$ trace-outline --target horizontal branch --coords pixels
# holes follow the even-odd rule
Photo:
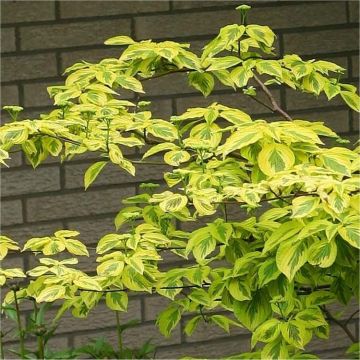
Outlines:
[[[205,288],[210,286],[210,284],[206,283],[205,283],[200,286],[201,285],[192,285],[174,286],[170,286],[162,287],[158,289],[156,287],[152,287],[151,290],[152,294],[158,290],[169,290],[182,289],[201,288]],[[92,292],[103,293],[122,292],[127,292],[131,290],[127,289],[111,289],[101,290],[97,290],[78,288],[78,290],[83,291]]]

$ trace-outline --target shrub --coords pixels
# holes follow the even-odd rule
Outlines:
[[[126,206],[115,217],[116,230],[100,239],[94,253],[79,240],[77,230],[60,230],[46,237],[29,239],[21,250],[41,254],[39,265],[24,273],[22,269],[2,269],[0,277],[2,285],[14,278],[24,278],[20,288],[14,288],[5,295],[3,307],[14,303],[17,310],[21,299],[32,299],[36,303],[62,301],[56,320],[69,310],[76,317],[86,317],[104,297],[107,306],[116,312],[126,311],[129,291],[156,293],[172,300],[169,306],[158,316],[157,323],[162,334],[168,336],[186,312],[193,315],[184,328],[189,337],[201,321],[210,322],[229,332],[231,326],[244,327],[252,332],[251,351],[236,358],[315,358],[304,350],[314,336],[324,339],[329,335],[329,321],[339,324],[354,343],[357,337],[349,331],[348,321],[340,321],[329,311],[328,304],[338,301],[344,305],[358,295],[359,203],[359,148],[351,150],[341,144],[347,143],[322,123],[292,118],[280,105],[271,92],[273,87],[287,87],[316,96],[325,93],[329,101],[338,95],[352,109],[359,111],[359,99],[354,86],[341,82],[343,68],[331,62],[319,60],[304,60],[294,53],[277,59],[273,54],[275,35],[269,27],[245,23],[249,6],[238,6],[241,22],[223,27],[215,38],[205,46],[200,57],[190,51],[188,43],[136,41],[126,36],[115,36],[104,43],[124,47],[120,58],[105,59],[96,64],[81,61],[67,69],[64,85],[48,87],[48,92],[54,100],[55,109],[37,119],[19,119],[22,109],[17,106],[6,106],[13,120],[0,128],[1,160],[4,165],[12,152],[21,150],[34,168],[51,155],[65,161],[84,153],[94,152],[98,157],[84,174],[85,190],[100,176],[104,167],[114,165],[136,177],[136,167],[168,164],[170,169],[163,175],[167,188],[163,191],[157,191],[158,184],[144,183],[141,194],[122,200]],[[272,112],[278,117],[275,121],[256,120],[240,109],[231,108],[215,102],[206,108],[194,107],[167,120],[153,118],[144,97],[143,82],[179,72],[188,78],[189,84],[207,97],[218,82]],[[186,265],[166,271],[159,269],[163,252],[170,252],[187,261]],[[76,270],[77,256],[91,256],[97,256],[96,276]],[[2,235],[0,245],[1,259],[10,251],[20,251],[19,244]],[[128,159],[122,150],[127,147],[146,148],[142,159]],[[134,102],[121,99],[116,91],[123,88],[138,94]],[[164,162],[147,160],[162,153]],[[265,93],[266,101],[257,98],[259,91]],[[56,257],[63,253],[71,258]]]

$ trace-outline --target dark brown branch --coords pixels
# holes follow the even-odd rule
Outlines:
[[[66,142],[68,142],[75,145],[81,145],[81,142],[80,142],[73,140],[60,136],[52,135],[40,132],[41,133],[33,134],[36,135],[41,135],[46,136],[60,140]]]
[[[149,80],[155,79],[160,77],[176,73],[179,73],[193,71],[190,69],[185,68],[183,69],[179,69],[166,72],[158,74],[155,75],[150,77],[139,79],[142,82]]]
[[[348,327],[347,326],[347,322],[344,323],[344,322],[335,318],[329,311],[326,307],[325,304],[324,306],[320,306],[321,309],[330,321],[336,324],[342,328],[343,330],[351,340],[354,344],[357,341],[356,336],[352,334]]]
[[[197,285],[193,285],[175,286],[162,287],[159,289],[163,290],[182,289],[197,288],[201,288],[209,286],[210,284],[205,283],[201,286]],[[117,292],[126,292],[130,290],[128,289],[117,289],[97,290],[93,290],[87,289],[79,288],[77,289],[81,291],[96,292],[100,293]],[[154,288],[156,287],[152,287],[151,291],[154,292],[158,289]]]
[[[346,325],[351,321],[354,316],[360,312],[360,309],[357,309],[356,311],[352,313],[350,317],[345,321],[345,325]]]
[[[260,104],[269,110],[273,113],[276,111],[273,108],[262,101],[258,99],[254,96],[247,95],[249,96],[247,97],[249,97],[253,100]]]
[[[269,99],[273,107],[273,111],[275,111],[282,115],[283,116],[288,120],[292,121],[293,120],[289,114],[281,108],[270,91],[265,84],[261,81],[259,77],[254,73],[254,78],[255,80],[264,92]]]

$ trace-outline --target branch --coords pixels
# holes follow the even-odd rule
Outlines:
[[[159,78],[163,76],[170,75],[170,74],[186,72],[193,71],[190,69],[185,68],[183,69],[179,69],[166,72],[154,75],[154,76],[149,77],[141,79],[138,80],[142,82],[154,79]]]
[[[45,133],[40,132],[36,134],[33,135],[41,135],[51,137],[62,141],[71,143],[75,145],[81,145],[81,142],[75,141],[77,140],[73,140],[60,136],[52,135]]]
[[[293,120],[290,115],[281,108],[273,96],[270,91],[265,84],[261,81],[259,77],[254,73],[254,78],[255,80],[259,85],[269,99],[273,107],[273,111],[275,111],[282,115],[288,120],[292,121]]]
[[[360,312],[360,309],[358,309],[353,313],[352,313],[350,317],[345,321],[345,325],[347,325],[356,314]]]
[[[159,289],[163,290],[180,289],[198,288],[201,288],[210,286],[210,284],[206,283],[205,283],[200,286],[201,285],[192,285],[176,286],[172,286],[162,287]],[[96,290],[79,288],[77,289],[81,291],[95,292],[102,293],[120,292],[124,292],[131,291],[128,289],[114,289],[100,290]],[[151,291],[154,292],[158,289],[154,287],[153,288],[152,286]]]
[[[347,335],[351,340],[354,344],[357,340],[356,337],[353,335],[347,326],[347,322],[345,322],[345,323],[337,319],[330,313],[328,309],[327,310],[325,304],[324,306],[320,306],[321,309],[330,321],[333,322],[342,328]]]
[[[249,97],[253,100],[260,104],[269,110],[274,113],[276,111],[273,108],[262,101],[258,99],[254,96],[246,95]]]

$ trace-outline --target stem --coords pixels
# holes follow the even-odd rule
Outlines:
[[[19,305],[17,296],[16,291],[17,290],[13,290],[14,296],[15,310],[16,308],[17,323],[19,334],[20,353],[21,357],[24,358],[25,358],[25,353],[24,334],[21,322]]]
[[[2,331],[0,331],[0,357],[1,359],[5,359],[4,352],[3,338],[4,334],[3,335]]]
[[[106,138],[106,147],[108,154],[109,152],[109,141],[110,125],[110,120],[106,120],[107,127]]]
[[[141,82],[157,78],[171,74],[175,73],[188,72],[193,70],[185,68],[183,69],[179,69],[155,75],[154,76],[141,79],[139,79]]]
[[[38,352],[39,359],[44,359],[44,342],[43,333],[39,334],[37,334],[37,338]],[[38,319],[38,309],[37,304],[35,299],[33,299],[35,323],[36,328],[37,327],[42,325]]]
[[[273,111],[275,111],[282,115],[283,116],[288,120],[292,121],[293,120],[289,114],[280,107],[273,96],[270,91],[265,84],[261,81],[259,77],[254,73],[253,75],[255,80],[264,92],[269,99],[273,107]]]
[[[329,320],[340,326],[354,344],[357,341],[356,336],[353,335],[347,326],[348,321],[344,323],[333,316],[325,306],[320,306],[321,310],[322,310]],[[354,315],[356,314],[355,312]]]
[[[117,311],[115,311],[116,316],[117,332],[118,348],[119,354],[119,358],[121,358],[122,354],[122,332],[120,326],[120,319],[119,312]]]
[[[345,325],[347,325],[356,314],[360,312],[360,309],[358,309],[353,313],[352,313],[350,317],[346,320]]]
[[[37,336],[38,352],[39,359],[44,359],[44,344],[43,337],[44,336],[41,335]]]
[[[223,202],[222,207],[224,219],[227,223],[228,220],[227,207],[227,205],[228,204],[224,203]]]

